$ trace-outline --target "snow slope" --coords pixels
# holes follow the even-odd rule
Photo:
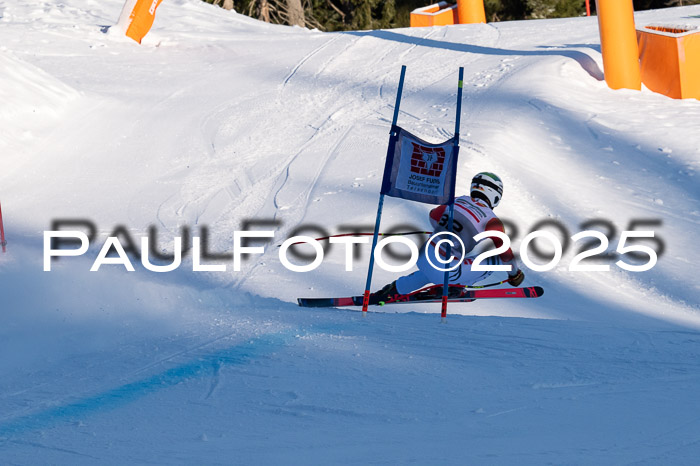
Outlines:
[[[0,1],[0,144],[2,159],[0,190],[9,252],[0,256],[0,456],[4,464],[185,463],[230,464],[386,463],[451,464],[694,464],[700,453],[696,370],[700,339],[700,285],[696,282],[700,193],[696,175],[700,161],[700,103],[696,100],[673,100],[647,91],[612,91],[604,84],[595,17],[448,27],[331,33],[268,25],[192,0],[171,0],[160,6],[154,28],[141,46],[108,30],[121,11],[121,1]],[[364,285],[367,249],[349,273],[337,246],[317,270],[303,274],[289,272],[279,263],[276,246],[301,226],[315,225],[331,235],[350,225],[372,230],[400,65],[408,66],[399,124],[431,141],[452,137],[458,66],[466,67],[458,190],[463,192],[476,171],[496,171],[505,181],[505,197],[497,211],[519,230],[511,233],[516,251],[524,235],[545,218],[562,223],[572,236],[590,219],[608,219],[616,228],[611,249],[633,219],[651,220],[666,248],[652,271],[568,272],[575,250],[571,245],[556,270],[539,273],[525,269],[527,285],[541,284],[547,292],[541,299],[452,305],[447,325],[439,325],[438,309],[427,305],[405,306],[361,318],[352,311],[300,310],[295,297],[359,294]],[[137,242],[153,224],[158,232],[158,249],[169,250],[184,226],[195,232],[208,227],[210,252],[230,252],[234,229],[274,229],[276,238],[235,273],[230,258],[210,261],[227,265],[227,272],[192,272],[189,257],[178,271],[162,274],[110,265],[88,272],[105,236],[121,225]],[[56,260],[52,272],[42,272],[43,233],[56,219],[83,219],[95,223],[101,238],[84,257]],[[382,228],[427,228],[427,206],[387,199]],[[637,23],[697,23],[700,6],[637,13]],[[378,287],[395,277],[377,270],[374,282]]]

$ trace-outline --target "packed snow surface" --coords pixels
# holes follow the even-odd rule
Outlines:
[[[0,262],[0,463],[22,464],[696,464],[700,455],[700,286],[697,260],[700,237],[700,101],[671,99],[649,91],[611,90],[604,83],[596,17],[444,27],[329,33],[266,24],[195,0],[168,0],[160,6],[153,29],[141,46],[110,29],[121,12],[121,0],[0,0],[0,197],[8,246]],[[278,245],[294,234],[317,236],[372,230],[401,65],[408,66],[398,124],[425,139],[440,142],[454,135],[458,67],[465,69],[458,193],[464,193],[476,171],[494,171],[505,181],[504,199],[496,212],[506,221],[515,251],[530,230],[548,230],[565,242],[563,259],[549,272],[525,269],[525,284],[545,287],[544,297],[451,304],[446,324],[440,324],[439,305],[386,306],[364,318],[355,310],[299,309],[296,297],[352,296],[363,292],[369,247],[363,246],[351,272],[345,272],[345,251],[337,244],[314,272],[294,273],[281,265]],[[110,263],[89,271],[107,237],[115,234],[138,250],[151,229],[157,252],[172,252],[176,237],[207,236],[207,265],[226,266],[226,271],[193,272],[192,253],[175,272],[148,272],[133,255],[134,272]],[[86,255],[53,260],[50,273],[43,271],[44,232],[70,219],[81,232],[92,222],[97,235]],[[624,230],[654,230],[655,238],[636,242],[657,250],[658,262],[651,270],[634,274],[614,262],[645,263],[615,252]],[[425,230],[430,206],[387,198],[381,230]],[[608,257],[585,263],[610,265],[609,271],[570,271],[569,267],[585,241],[563,240],[588,228],[609,236]],[[231,257],[234,231],[274,230],[274,239],[250,241],[265,252],[251,255],[236,272]],[[700,6],[636,13],[637,24],[697,24]],[[376,289],[397,276],[377,269],[372,285]],[[546,239],[536,243],[548,254]]]

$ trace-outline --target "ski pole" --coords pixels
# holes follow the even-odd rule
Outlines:
[[[501,281],[489,284],[483,285],[472,285],[464,287],[465,288],[472,289],[476,289],[490,287],[500,285],[506,283],[510,279],[506,279]]]
[[[449,284],[447,288],[470,289],[477,289],[490,287],[500,285],[508,282],[508,279],[497,282],[483,285],[472,285],[466,286],[454,284]],[[438,289],[442,290],[443,285],[430,285],[410,293],[407,295],[410,296],[422,292],[438,290]]]

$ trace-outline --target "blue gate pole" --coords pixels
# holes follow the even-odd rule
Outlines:
[[[456,178],[458,166],[459,138],[461,115],[461,109],[463,86],[463,80],[464,68],[460,66],[459,70],[457,103],[455,132],[453,146],[453,167],[450,190],[450,200],[448,206],[449,211],[448,228],[448,232],[453,232],[453,227],[454,205],[456,185]],[[444,277],[442,303],[441,318],[441,322],[446,322],[449,285],[449,272],[446,267]],[[446,258],[450,258],[452,251],[451,244],[447,242],[447,253]],[[461,267],[461,263],[457,266]]]
[[[388,148],[382,185],[378,206],[372,245],[370,252],[370,259],[363,300],[362,315],[366,316],[369,303],[371,284],[374,262],[374,252],[378,241],[378,237],[384,201],[386,180],[391,176],[391,170],[394,153],[395,143],[398,136],[398,132],[397,123],[402,93],[406,69],[406,65],[402,65],[391,129],[390,143]]]

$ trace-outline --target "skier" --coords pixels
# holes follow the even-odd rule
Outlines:
[[[473,177],[469,196],[460,196],[455,199],[453,220],[453,231],[464,242],[466,253],[463,262],[449,274],[449,284],[469,286],[491,275],[492,271],[471,271],[471,265],[478,254],[477,243],[472,237],[487,230],[505,232],[503,224],[492,210],[498,205],[502,197],[503,183],[497,175],[487,172],[481,172]],[[436,240],[432,240],[428,247],[423,246],[417,264],[418,270],[406,276],[401,277],[370,296],[370,304],[407,300],[406,295],[429,284],[442,284],[444,280],[444,270],[440,270],[432,265],[427,255],[432,258],[432,263],[439,267],[449,268],[456,265],[456,261],[460,259],[461,253],[459,243],[452,247],[452,255],[457,257],[449,264],[440,264],[436,259]],[[508,283],[513,286],[521,285],[525,274],[520,270],[511,248],[497,256],[492,256],[483,261],[484,265],[511,265]],[[435,233],[448,231],[448,223],[449,215],[445,204],[433,209],[430,213],[430,221]],[[449,297],[461,296],[462,288],[450,286]],[[501,247],[503,243],[500,238],[490,237],[496,247]],[[446,261],[447,251],[440,245],[440,258]],[[438,289],[434,293],[436,298],[442,295],[442,290]]]

